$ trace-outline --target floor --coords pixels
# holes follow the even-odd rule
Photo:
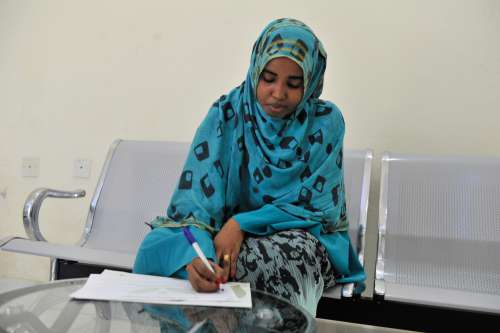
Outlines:
[[[344,322],[340,322],[322,319],[316,319],[317,330],[315,331],[318,333],[375,333],[394,333],[413,332],[411,331],[401,330],[388,328],[365,325],[356,324]]]

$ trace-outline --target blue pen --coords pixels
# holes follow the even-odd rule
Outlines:
[[[189,227],[183,227],[183,232],[185,236],[188,241],[193,247],[195,251],[205,265],[211,272],[215,274],[215,272],[213,268],[208,261],[208,260],[202,251],[193,235],[188,228]]]

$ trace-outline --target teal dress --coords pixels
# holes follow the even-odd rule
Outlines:
[[[352,248],[348,233],[342,162],[343,141],[345,126],[342,114],[335,104],[320,99],[326,65],[326,54],[320,41],[306,25],[294,19],[280,19],[272,22],[266,27],[253,46],[250,67],[245,81],[226,95],[221,96],[212,106],[196,132],[180,178],[165,217],[158,218],[153,224],[154,228],[146,237],[138,250],[133,272],[187,278],[185,267],[196,255],[185,239],[179,226],[188,225],[207,257],[216,262],[213,238],[229,218],[234,218],[246,235],[238,261],[237,278],[246,279],[255,287],[266,289],[265,285],[281,283],[281,287],[271,290],[314,313],[323,289],[335,283],[360,282],[365,279],[365,273]],[[303,70],[304,92],[302,99],[293,113],[283,118],[272,117],[265,113],[256,97],[256,88],[261,72],[269,61],[278,57],[286,57],[296,62]],[[308,253],[319,260],[308,262],[308,267],[302,267],[298,253]],[[288,273],[270,269],[273,264],[280,267],[297,266]],[[252,265],[264,268],[261,272],[251,269]],[[273,280],[275,274],[286,277]],[[286,240],[296,236],[295,242]]]

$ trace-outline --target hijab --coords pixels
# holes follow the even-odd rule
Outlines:
[[[216,231],[220,229],[229,218],[233,217],[245,232],[262,235],[293,228],[304,228],[317,237],[326,248],[337,271],[342,275],[351,273],[353,261],[357,271],[362,273],[357,279],[364,278],[364,274],[352,250],[346,231],[348,227],[342,165],[342,150],[344,131],[344,122],[341,112],[333,103],[319,99],[322,91],[327,55],[320,41],[309,27],[295,19],[277,19],[266,26],[253,46],[250,64],[245,81],[240,85],[221,97],[213,104],[196,132],[179,181],[167,211],[168,218],[175,221],[190,221]],[[268,62],[278,57],[286,57],[296,62],[302,70],[304,90],[303,97],[294,112],[283,118],[273,117],[265,113],[255,96],[260,75]]]

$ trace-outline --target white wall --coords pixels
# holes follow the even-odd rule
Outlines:
[[[189,141],[211,103],[219,96],[244,80],[253,42],[267,22],[278,17],[295,17],[309,24],[322,40],[329,55],[324,98],[333,100],[343,110],[347,125],[346,148],[373,148],[375,153],[367,245],[374,249],[376,237],[379,167],[378,160],[384,150],[419,153],[499,155],[500,125],[500,2],[495,0],[461,1],[457,0],[301,1],[110,1],[0,0],[0,237],[25,234],[21,222],[23,204],[28,193],[36,187],[45,186],[61,189],[85,188],[90,195],[80,200],[46,200],[41,215],[41,226],[49,241],[74,244],[79,238],[88,207],[108,146],[115,138]],[[48,276],[48,259],[0,252],[0,276],[46,280]],[[30,156],[40,157],[40,177],[21,178],[21,159]],[[72,178],[74,158],[92,159],[92,176],[88,179]]]

